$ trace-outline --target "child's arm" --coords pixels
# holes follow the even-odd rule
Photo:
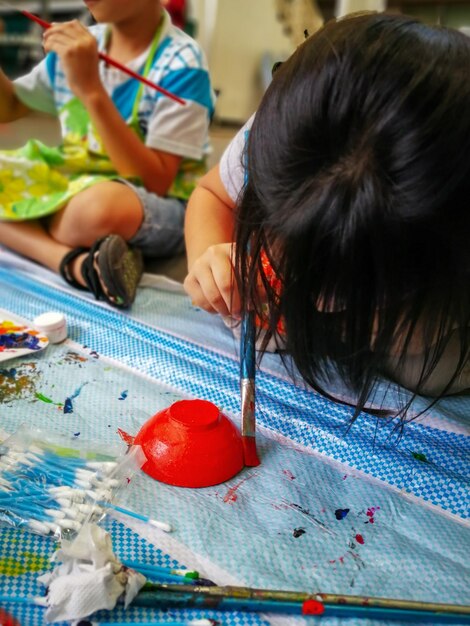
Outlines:
[[[25,116],[31,111],[28,107],[19,100],[15,93],[13,84],[0,68],[0,123],[7,123],[12,122]]]
[[[185,236],[188,261],[188,274],[184,282],[184,286],[193,303],[211,313],[219,313],[224,316],[239,316],[240,306],[238,292],[234,284],[232,260],[234,250],[233,246],[234,212],[235,204],[228,195],[221,179],[218,165],[205,175],[199,182],[189,201],[186,213],[185,228]]]
[[[44,47],[47,52],[54,51],[60,57],[70,88],[85,106],[96,129],[102,140],[106,152],[117,171],[122,175],[139,177],[147,189],[160,195],[165,195],[174,180],[180,164],[181,157],[145,146],[137,136],[126,124],[105,89],[100,79],[98,66],[99,60],[96,39],[77,20],[51,26],[44,34]]]

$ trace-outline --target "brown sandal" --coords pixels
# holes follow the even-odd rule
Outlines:
[[[120,308],[128,308],[133,302],[136,295],[137,286],[143,272],[143,260],[140,250],[131,248],[120,235],[110,235],[96,241],[90,249],[79,247],[74,249],[64,256],[60,265],[60,273],[67,283],[79,289],[87,289],[93,293],[96,299],[105,300],[113,306]],[[75,280],[70,271],[69,264],[77,257],[84,252],[88,253],[81,267],[81,273],[87,287],[83,287]]]

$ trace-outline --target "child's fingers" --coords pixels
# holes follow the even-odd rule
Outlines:
[[[228,297],[221,290],[221,286],[217,282],[212,272],[212,268],[204,268],[198,277],[198,281],[205,298],[213,310],[222,315],[229,315],[230,311],[227,301]]]
[[[45,52],[54,52],[58,53],[66,50],[70,45],[70,39],[59,34],[55,34],[54,36],[50,37],[46,40],[44,38],[43,45]]]
[[[193,272],[186,277],[184,284],[185,289],[190,296],[193,304],[211,313],[219,313],[223,315],[227,315],[228,311],[223,298],[220,293],[209,266],[204,268],[198,268],[197,273]]]
[[[96,41],[92,35],[88,32],[86,28],[76,21],[59,24],[56,24],[52,26],[43,33],[43,40],[44,46],[48,45],[52,45],[52,42],[60,42],[76,49],[92,47],[96,46]]]
[[[189,288],[185,279],[184,287],[191,299],[192,305],[202,309],[209,313],[217,314],[217,311],[211,306],[207,300],[201,287],[197,281],[193,280]]]
[[[60,32],[60,33],[67,34],[67,36],[75,38],[84,35],[91,36],[87,29],[79,22],[75,20],[70,21],[58,23],[53,22],[49,28],[44,31],[44,38],[47,38]]]
[[[223,262],[213,267],[214,280],[223,299],[228,312],[232,316],[239,317],[240,313],[240,297],[235,282],[232,265],[230,260],[227,256]]]

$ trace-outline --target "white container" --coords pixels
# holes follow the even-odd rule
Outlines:
[[[33,321],[33,326],[44,333],[52,344],[63,342],[67,337],[67,328],[65,316],[59,312],[47,312],[36,317]]]

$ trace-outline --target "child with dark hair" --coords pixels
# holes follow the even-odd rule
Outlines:
[[[313,387],[321,390],[333,367],[340,379],[356,392],[358,410],[363,408],[378,377],[385,374],[417,393],[437,397],[470,388],[469,346],[470,341],[470,39],[457,31],[429,26],[409,17],[383,14],[360,14],[328,24],[310,38],[277,70],[256,114],[228,147],[219,165],[203,178],[190,199],[185,224],[189,271],[184,285],[194,304],[208,311],[238,318],[253,308],[257,315],[263,351],[273,336],[291,356],[302,377]]]
[[[87,289],[116,307],[128,307],[133,301],[143,267],[142,256],[165,257],[183,250],[183,227],[186,202],[199,177],[205,173],[205,157],[208,152],[208,127],[213,111],[214,97],[203,52],[194,40],[174,26],[159,0],[84,0],[97,24],[88,29],[76,21],[54,24],[44,32],[45,59],[28,74],[11,83],[0,70],[0,122],[14,121],[35,110],[57,116],[61,123],[63,144],[55,149],[32,139],[23,149],[0,153],[0,243],[60,273],[66,281],[78,288]],[[105,52],[115,60],[179,98],[179,102],[118,70],[99,61],[99,52]]]

